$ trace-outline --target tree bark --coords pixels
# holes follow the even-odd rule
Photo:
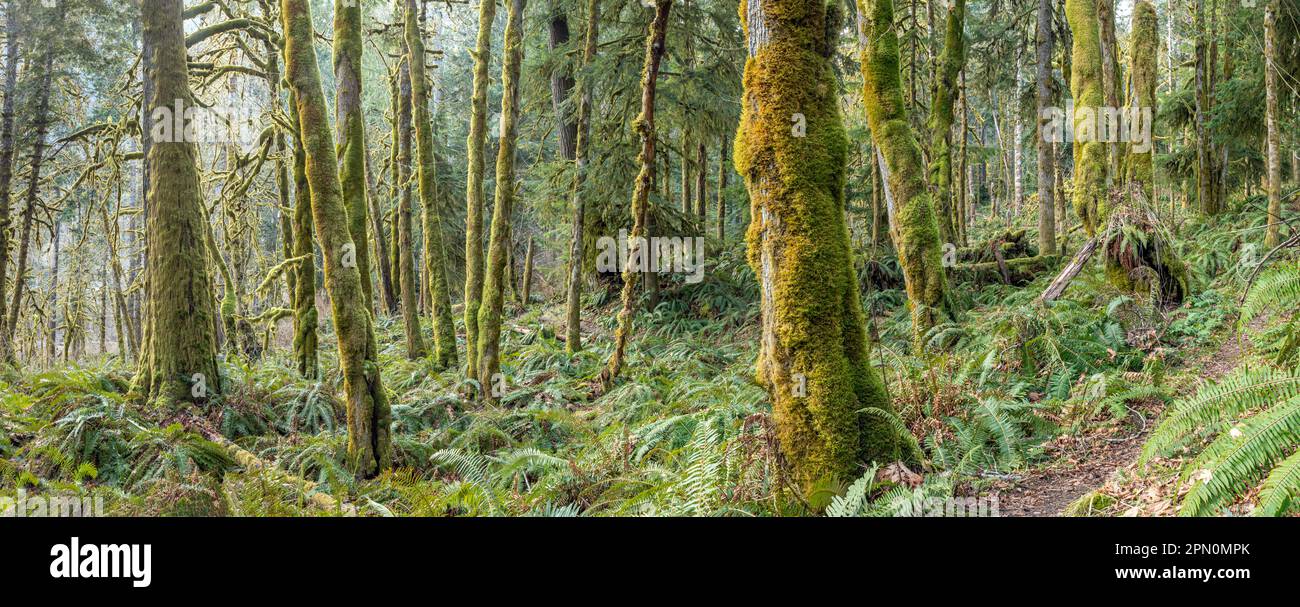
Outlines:
[[[146,78],[151,84],[151,93],[144,101],[154,127],[146,136],[150,141],[148,156],[149,171],[147,205],[150,210],[147,218],[149,287],[147,308],[152,340],[142,374],[141,393],[167,407],[189,402],[204,404],[221,392],[214,324],[216,318],[210,278],[203,254],[208,223],[202,206],[197,147],[178,131],[169,129],[175,107],[191,105],[181,0],[144,0],[142,7],[144,37],[150,56]]]
[[[940,239],[945,243],[957,243],[959,239],[952,190],[953,175],[952,164],[952,128],[954,121],[954,107],[958,92],[958,77],[965,64],[964,24],[966,4],[965,0],[954,0],[949,8],[946,20],[944,46],[939,59],[929,121],[931,141],[930,149],[929,180],[933,192],[934,212],[938,227]]]
[[[6,321],[8,317],[5,296],[7,292],[6,284],[9,256],[9,233],[12,222],[10,218],[14,152],[14,112],[17,72],[17,65],[19,60],[18,43],[19,32],[16,3],[12,0],[6,6],[6,62],[3,89],[3,108],[0,112],[0,363],[14,360]]]
[[[397,170],[399,190],[395,232],[396,236],[403,323],[408,358],[413,360],[427,355],[427,349],[421,333],[419,302],[419,281],[416,269],[413,229],[414,221],[411,180],[412,143],[411,128],[412,101],[410,73],[407,61],[403,59],[398,69],[398,88],[396,122],[398,142]]]
[[[586,216],[586,183],[589,160],[591,110],[593,80],[588,74],[579,84],[578,111],[575,152],[575,167],[572,200],[571,231],[566,296],[566,350],[570,355],[582,350],[581,321],[581,305],[582,271],[584,260],[584,236]],[[600,8],[599,0],[589,0],[587,7],[587,20],[582,63],[584,72],[590,68],[598,48]]]
[[[478,376],[482,397],[486,402],[496,403],[501,395],[498,389],[501,384],[499,352],[505,292],[507,281],[506,266],[509,262],[512,246],[510,225],[512,217],[516,185],[515,163],[516,157],[520,67],[523,59],[522,36],[522,22],[525,0],[511,0],[508,13],[503,54],[503,94],[498,155],[496,169],[496,188],[488,258],[483,289],[483,300],[478,313]]]
[[[443,237],[444,224],[438,204],[437,177],[437,161],[435,157],[432,124],[429,108],[431,97],[426,77],[425,50],[417,0],[406,0],[405,31],[408,65],[410,74],[415,141],[417,154],[417,176],[421,203],[423,240],[423,265],[426,274],[434,341],[434,360],[438,366],[449,369],[457,363],[457,346],[452,316]]]
[[[374,301],[370,267],[370,247],[367,224],[365,123],[362,106],[363,85],[361,76],[362,40],[362,19],[360,1],[336,1],[334,5],[333,65],[336,88],[335,125],[337,129],[339,172],[344,203],[347,210],[349,230],[355,247],[355,263],[360,276],[366,310],[374,310]]]
[[[1076,107],[1094,112],[1103,107],[1106,103],[1102,77],[1102,58],[1096,0],[1067,0],[1065,7],[1073,37],[1071,85]],[[1081,141],[1077,137],[1074,144],[1074,186],[1073,199],[1075,210],[1083,222],[1088,237],[1096,236],[1099,230],[1104,229],[1107,212],[1106,190],[1108,170],[1107,148],[1105,143],[1091,140]],[[1077,132],[1081,130],[1079,125],[1086,119],[1084,111],[1069,119]]]
[[[1037,180],[1039,199],[1039,249],[1042,254],[1051,255],[1056,253],[1056,224],[1053,186],[1055,169],[1051,143],[1047,141],[1043,128],[1044,113],[1053,105],[1051,85],[1053,40],[1052,19],[1053,14],[1052,0],[1039,0],[1037,12],[1036,41],[1036,96],[1038,115],[1036,134],[1036,145],[1038,165]]]
[[[861,62],[864,81],[864,103],[882,177],[891,233],[904,275],[913,325],[913,346],[919,352],[923,350],[922,337],[932,327],[950,314],[951,307],[941,256],[942,242],[927,185],[921,151],[907,117],[898,75],[898,39],[892,26],[894,13],[892,0],[858,0],[858,32],[862,50]]]
[[[838,45],[838,31],[825,3],[799,0],[742,0],[741,11],[748,53],[735,162],[751,197],[751,222],[748,233],[748,260],[760,284],[761,338],[756,377],[768,392],[780,447],[805,497],[830,478],[850,479],[860,474],[862,461],[893,461],[898,455],[898,438],[875,417],[862,413],[865,408],[892,415],[892,408],[869,358],[870,353],[845,215],[844,185],[849,142],[841,118],[832,58]],[[792,131],[792,113],[802,113],[806,131]],[[918,158],[916,180],[924,187],[924,172]],[[897,50],[892,69],[897,84]]]
[[[1282,184],[1280,151],[1281,141],[1278,123],[1279,118],[1278,85],[1279,70],[1277,62],[1277,15],[1280,5],[1279,0],[1270,0],[1265,8],[1265,62],[1267,150],[1268,204],[1268,225],[1265,247],[1271,249],[1281,243],[1280,226],[1282,220],[1281,197]]]
[[[495,0],[480,0],[479,22],[475,50],[472,55],[474,59],[470,122],[467,140],[466,231],[465,255],[466,259],[466,282],[464,292],[464,322],[466,330],[466,347],[467,377],[478,380],[478,340],[479,332],[478,321],[484,285],[483,224],[485,156],[484,150],[487,132],[487,96],[490,85],[488,72],[490,63],[492,26],[496,10]]]
[[[379,369],[377,348],[370,311],[360,304],[364,297],[360,273],[356,265],[344,263],[345,246],[354,244],[349,230],[347,210],[343,200],[333,136],[327,127],[326,102],[321,86],[319,68],[313,46],[314,31],[309,0],[282,0],[282,18],[285,37],[286,73],[295,98],[306,156],[306,175],[311,196],[312,215],[324,258],[325,284],[330,296],[333,319],[338,338],[339,366],[344,388],[348,427],[348,466],[358,477],[369,478],[388,467],[391,461],[390,432],[391,416]]]
[[[633,124],[642,144],[638,159],[639,171],[631,204],[633,227],[629,240],[628,262],[622,270],[623,285],[614,349],[600,378],[600,392],[607,392],[620,374],[625,363],[626,349],[632,330],[638,276],[645,268],[634,267],[633,260],[644,260],[645,254],[642,241],[647,234],[647,209],[650,192],[653,186],[656,138],[655,103],[659,70],[665,50],[665,41],[672,0],[654,0],[654,18],[650,25],[646,43],[641,82],[641,112]]]

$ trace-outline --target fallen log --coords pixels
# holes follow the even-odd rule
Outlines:
[[[1069,284],[1080,272],[1098,248],[1100,241],[1096,238],[1090,238],[1076,254],[1073,259],[1052,282],[1039,298],[1040,303],[1049,303],[1060,297]]]
[[[999,283],[1020,286],[1032,281],[1040,274],[1056,267],[1060,261],[1060,255],[1040,255],[1039,256],[1000,260],[982,263],[957,265],[952,268],[952,276],[954,280],[986,284]]]

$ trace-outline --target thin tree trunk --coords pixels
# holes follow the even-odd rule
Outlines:
[[[892,27],[894,13],[892,0],[858,0],[858,27],[864,88],[864,103],[881,172],[891,233],[903,272],[913,324],[913,347],[919,352],[924,349],[922,338],[928,330],[950,314],[951,308],[942,261],[939,231],[925,177],[925,171],[920,149],[907,117],[898,74],[887,67],[898,63],[897,36]]]
[[[641,148],[638,163],[640,167],[631,204],[633,227],[629,240],[628,262],[622,270],[623,285],[621,296],[621,305],[615,337],[615,346],[606,367],[602,373],[600,391],[607,392],[621,373],[625,360],[627,344],[633,329],[634,302],[638,276],[643,270],[645,254],[643,241],[646,235],[648,198],[653,185],[656,136],[655,103],[659,71],[665,48],[665,41],[672,0],[654,0],[654,18],[650,25],[646,43],[641,84],[641,112],[633,124],[640,138]]]
[[[282,0],[282,18],[285,37],[286,73],[295,96],[306,155],[306,174],[309,184],[313,219],[325,262],[325,284],[329,293],[338,343],[338,357],[345,395],[348,427],[348,465],[358,477],[371,478],[389,466],[391,459],[390,438],[391,414],[381,379],[376,342],[369,309],[360,304],[364,297],[360,272],[355,265],[343,263],[345,245],[352,243],[339,175],[333,137],[327,126],[326,103],[321,85],[319,68],[313,46],[314,31],[309,0]]]
[[[6,9],[6,62],[3,93],[4,97],[2,113],[0,113],[0,362],[13,361],[13,354],[6,322],[8,317],[5,296],[7,292],[6,284],[9,256],[9,233],[12,222],[10,218],[14,152],[14,123],[17,69],[19,59],[18,46],[18,22],[16,2],[9,0]]]
[[[523,58],[522,35],[522,22],[525,0],[510,0],[503,52],[503,93],[499,145],[496,172],[496,188],[488,258],[483,288],[483,301],[478,313],[478,366],[481,395],[486,402],[496,403],[502,395],[501,391],[499,349],[507,274],[506,269],[512,247],[510,224],[512,218],[516,184],[515,164],[516,156],[520,66]]]
[[[728,187],[728,176],[731,169],[728,165],[730,158],[730,150],[725,136],[721,143],[719,157],[719,171],[717,197],[717,228],[716,237],[720,243],[725,241],[726,235],[727,211],[726,191]]]
[[[1280,244],[1280,225],[1282,220],[1281,195],[1282,184],[1280,151],[1281,143],[1279,127],[1278,79],[1279,69],[1277,63],[1277,16],[1280,6],[1279,0],[1270,0],[1265,9],[1265,58],[1267,154],[1268,200],[1268,226],[1265,247],[1270,249]]]
[[[495,0],[480,0],[479,22],[475,50],[472,55],[474,59],[470,122],[467,140],[466,231],[465,257],[466,261],[466,282],[464,292],[464,322],[466,330],[466,346],[467,378],[479,379],[478,340],[479,332],[478,321],[484,285],[483,224],[485,163],[485,144],[487,132],[487,96],[490,85],[488,72],[490,63],[492,26],[496,10]]]
[[[954,0],[947,13],[943,51],[937,60],[939,65],[933,92],[929,125],[931,138],[930,147],[929,181],[933,191],[934,213],[938,225],[939,237],[944,243],[957,243],[959,239],[955,218],[957,214],[954,209],[952,186],[953,179],[952,160],[952,126],[954,122],[954,106],[958,93],[958,77],[964,66],[965,55],[964,25],[966,4],[965,0]]]
[[[586,210],[586,183],[590,152],[592,91],[594,82],[589,76],[579,83],[578,112],[575,153],[575,168],[572,201],[571,230],[566,297],[566,350],[570,355],[582,350],[581,333],[581,305],[582,271],[584,260],[584,237]],[[585,72],[594,60],[598,45],[600,9],[599,0],[589,0],[582,66]]]
[[[1036,90],[1037,112],[1036,147],[1038,164],[1037,169],[1037,184],[1039,196],[1039,254],[1052,255],[1056,253],[1056,226],[1053,182],[1055,170],[1051,146],[1044,132],[1044,115],[1053,104],[1051,87],[1052,73],[1053,36],[1052,23],[1052,0],[1038,0],[1036,38]]]
[[[427,349],[421,333],[419,302],[419,281],[416,269],[413,229],[414,221],[411,180],[412,138],[411,133],[412,109],[411,83],[407,60],[403,59],[399,67],[396,124],[398,141],[397,180],[399,191],[396,227],[396,236],[403,323],[408,358],[413,360],[427,355]]]
[[[339,174],[342,186],[342,194],[348,217],[349,232],[352,237],[356,267],[360,275],[366,310],[374,310],[370,268],[370,250],[367,225],[365,127],[362,105],[363,88],[361,75],[362,39],[362,16],[359,2],[338,1],[334,3],[333,64],[336,89],[335,124],[337,131]]]
[[[451,368],[457,364],[457,346],[450,300],[450,289],[447,278],[445,250],[443,242],[444,224],[438,204],[437,177],[437,162],[434,152],[433,132],[429,105],[431,98],[425,70],[423,31],[418,15],[418,0],[406,0],[405,32],[412,98],[412,115],[417,155],[417,176],[421,203],[423,236],[423,265],[426,274],[434,341],[434,357],[436,364],[443,368]]]

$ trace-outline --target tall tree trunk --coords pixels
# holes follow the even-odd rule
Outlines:
[[[370,248],[367,223],[365,125],[362,106],[362,21],[360,1],[339,1],[334,3],[333,65],[336,88],[335,123],[337,135],[339,170],[344,204],[347,210],[349,231],[354,244],[355,264],[359,272],[366,310],[374,310],[370,265]]]
[[[695,182],[695,214],[698,218],[701,235],[705,233],[707,222],[707,179],[708,169],[707,150],[702,137],[697,144]]]
[[[389,238],[385,234],[383,223],[384,214],[380,206],[380,198],[373,168],[367,161],[367,189],[369,226],[373,234],[376,258],[374,265],[377,269],[378,284],[380,296],[376,300],[386,314],[393,315],[397,313],[399,302],[393,275],[388,261],[391,257]]]
[[[294,246],[293,257],[301,259],[295,271],[294,302],[294,355],[300,376],[311,379],[318,377],[318,341],[317,328],[319,320],[316,305],[316,277],[311,194],[306,171],[307,160],[304,137],[294,92],[290,91],[290,104],[289,113],[295,141],[293,159],[294,197],[293,236]]]
[[[805,495],[830,478],[854,478],[864,461],[893,461],[898,454],[896,436],[864,408],[893,413],[882,383],[872,366],[845,215],[844,180],[849,145],[840,114],[836,83],[831,60],[838,45],[838,30],[830,26],[827,4],[802,0],[742,0],[741,11],[748,54],[735,162],[749,192],[752,210],[748,236],[748,260],[760,284],[761,347],[755,374],[770,396],[780,447]],[[807,133],[792,132],[791,113],[803,113]],[[924,172],[918,161],[916,176],[924,188]]]
[[[925,178],[925,172],[920,149],[907,117],[898,74],[898,39],[892,26],[894,13],[892,0],[858,0],[858,28],[864,84],[864,103],[882,177],[891,233],[903,272],[913,324],[913,346],[919,352],[924,349],[921,339],[929,329],[949,315],[951,307],[942,263],[939,230]]]
[[[574,161],[576,153],[577,124],[571,111],[566,109],[566,104],[575,85],[573,74],[567,69],[556,68],[551,71],[550,78],[553,110],[555,114],[557,125],[558,145],[561,158],[567,161]],[[549,0],[548,37],[548,47],[552,52],[568,43],[570,39],[570,31],[567,17],[558,4],[558,0]]]
[[[973,206],[970,190],[970,176],[968,150],[969,128],[968,120],[969,114],[969,103],[966,82],[966,68],[960,72],[960,91],[959,95],[961,112],[960,130],[959,171],[959,184],[957,190],[958,203],[956,207],[954,220],[960,246],[967,246],[968,236],[969,215]]]
[[[587,76],[579,84],[578,111],[575,152],[575,166],[571,213],[571,229],[566,291],[566,350],[570,355],[582,350],[581,321],[581,304],[582,272],[585,256],[583,243],[586,217],[586,183],[590,152],[592,91],[594,83],[591,77]],[[599,34],[600,0],[588,0],[586,30],[584,41],[582,64],[584,73],[589,69],[597,51]]]
[[[1096,0],[1101,58],[1102,87],[1104,92],[1105,105],[1110,108],[1118,108],[1122,105],[1119,61],[1118,63],[1119,49],[1115,25],[1115,0]],[[1118,142],[1106,142],[1108,167],[1107,186],[1118,180],[1116,176],[1123,176],[1121,146]]]
[[[1158,74],[1158,28],[1155,6],[1145,0],[1138,0],[1134,6],[1132,32],[1130,43],[1131,97],[1126,105],[1139,116],[1148,110],[1153,118],[1157,108],[1156,90]],[[1155,204],[1153,150],[1154,140],[1146,142],[1129,142],[1123,164],[1126,185],[1136,184],[1143,191],[1148,202]]]
[[[650,192],[653,186],[656,136],[655,107],[659,70],[665,50],[665,40],[672,0],[654,0],[654,18],[650,25],[646,43],[641,82],[641,112],[633,124],[642,144],[638,159],[639,171],[631,204],[633,227],[629,240],[628,262],[622,269],[623,286],[614,348],[606,367],[602,372],[600,391],[607,392],[620,374],[625,361],[627,344],[633,329],[633,317],[635,310],[635,296],[639,274],[644,271],[645,249],[643,241],[647,233],[647,209]]]
[[[6,323],[7,315],[5,296],[7,292],[6,284],[9,256],[9,232],[12,222],[10,218],[14,152],[14,122],[17,69],[19,59],[18,46],[18,20],[16,2],[10,0],[6,7],[6,62],[3,89],[3,108],[0,112],[0,363],[14,360]]]
[[[728,178],[729,170],[728,163],[730,154],[728,143],[724,137],[721,143],[719,157],[719,171],[717,196],[717,216],[716,237],[720,243],[725,241],[726,235],[727,211],[726,191],[728,187]]]
[[[522,22],[525,0],[510,0],[503,52],[503,92],[498,155],[496,169],[496,188],[488,258],[483,289],[483,301],[478,313],[478,378],[485,401],[495,403],[499,398],[500,377],[499,344],[507,276],[506,271],[512,247],[510,224],[512,218],[516,184],[515,166],[518,112],[520,67],[523,59],[522,36]]]
[[[1197,200],[1200,211],[1207,215],[1213,215],[1218,213],[1214,189],[1212,152],[1208,141],[1209,83],[1208,49],[1206,37],[1204,0],[1194,0],[1195,53],[1194,64],[1194,116],[1196,156],[1197,160]]]
[[[1265,246],[1271,249],[1280,243],[1281,205],[1281,189],[1282,185],[1280,152],[1281,142],[1279,127],[1278,81],[1279,69],[1277,63],[1277,27],[1276,22],[1281,0],[1270,0],[1265,9],[1265,59],[1267,149],[1268,204],[1268,226]]]
[[[959,239],[953,204],[952,184],[953,180],[951,134],[954,121],[954,105],[958,92],[957,79],[964,66],[965,57],[964,25],[966,0],[954,0],[948,10],[946,21],[944,48],[938,59],[939,66],[936,77],[929,121],[931,139],[929,175],[940,239],[945,243],[957,243]]]
[[[492,26],[496,10],[495,0],[480,0],[479,19],[475,50],[472,55],[474,59],[470,122],[467,140],[466,229],[465,257],[466,261],[466,282],[464,292],[464,321],[466,332],[467,378],[478,379],[478,339],[479,333],[478,320],[484,284],[483,226],[485,161],[485,144],[487,132],[487,96],[490,85],[488,72],[490,63]]]
[[[324,258],[325,284],[330,296],[333,320],[338,338],[338,357],[345,395],[348,427],[348,465],[358,477],[372,477],[389,466],[391,459],[390,437],[391,413],[382,383],[371,313],[361,303],[364,297],[359,269],[354,264],[344,264],[345,246],[354,244],[349,230],[347,209],[344,203],[333,137],[327,126],[326,103],[320,80],[319,68],[313,46],[314,31],[309,0],[282,0],[283,31],[285,35],[286,73],[295,97],[306,156],[306,174],[309,185],[314,225]]]
[[[9,316],[5,329],[7,340],[12,341],[16,331],[26,279],[29,252],[31,244],[31,232],[39,197],[40,176],[43,163],[48,127],[49,101],[52,77],[52,52],[45,50],[33,121],[35,131],[23,217],[23,222],[14,277],[14,288],[9,310]]]
[[[525,259],[524,263],[520,299],[523,307],[527,307],[531,300],[531,293],[534,265],[534,238],[530,236],[527,243]]]
[[[457,348],[454,323],[452,317],[443,238],[444,224],[438,204],[437,177],[437,160],[435,156],[431,116],[429,110],[431,96],[425,70],[425,47],[419,14],[417,0],[406,0],[405,31],[411,86],[415,141],[417,154],[417,174],[421,202],[424,251],[423,258],[429,294],[434,342],[434,358],[437,365],[444,368],[455,367],[457,360]]]
[[[1052,20],[1053,15],[1052,0],[1038,0],[1036,38],[1036,90],[1037,112],[1036,147],[1038,164],[1037,179],[1039,198],[1039,248],[1041,254],[1050,255],[1056,253],[1056,227],[1053,182],[1055,169],[1051,146],[1044,132],[1044,115],[1053,104],[1051,88],[1053,39]]]
[[[396,237],[403,323],[408,358],[413,360],[424,356],[428,353],[421,332],[419,302],[419,281],[416,269],[413,229],[414,221],[411,179],[412,141],[412,101],[409,65],[404,58],[399,66],[396,123],[398,141],[397,178],[399,189],[396,228]]]
[[[1066,0],[1066,13],[1073,36],[1071,85],[1076,108],[1095,112],[1106,104],[1102,76],[1102,60],[1096,0]],[[1077,137],[1074,144],[1074,187],[1073,198],[1075,210],[1083,222],[1085,230],[1091,238],[1104,228],[1107,211],[1106,189],[1108,168],[1107,148],[1105,143],[1091,140],[1081,142]],[[1078,116],[1072,118],[1072,124],[1078,133],[1086,112],[1078,112]]]
[[[221,391],[214,325],[216,317],[209,275],[204,256],[195,252],[204,250],[207,222],[202,205],[197,146],[172,127],[174,107],[194,103],[189,87],[181,0],[143,0],[143,35],[150,53],[146,78],[151,84],[151,93],[144,101],[154,127],[146,136],[150,141],[148,156],[148,271],[150,275],[147,309],[152,338],[142,376],[141,392],[164,405],[179,405],[185,402],[205,403]]]

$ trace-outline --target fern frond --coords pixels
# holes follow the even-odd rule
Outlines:
[[[1271,267],[1258,278],[1248,293],[1242,305],[1239,322],[1243,327],[1265,310],[1281,311],[1294,309],[1300,302],[1300,264],[1290,263],[1283,263]]]
[[[1297,450],[1273,470],[1264,482],[1259,498],[1259,505],[1254,514],[1258,516],[1280,516],[1286,513],[1297,505],[1294,498],[1300,494],[1300,450]]]
[[[1300,433],[1300,397],[1293,397],[1278,404],[1223,433],[1202,452],[1193,465],[1184,472],[1184,478],[1192,471],[1209,471],[1209,476],[1202,482],[1197,482],[1187,495],[1180,513],[1185,516],[1211,515],[1215,509],[1236,497],[1243,487],[1257,479],[1265,468],[1271,465],[1286,452],[1294,449]]]
[[[1145,465],[1151,458],[1164,453],[1199,429],[1217,425],[1248,410],[1263,408],[1275,402],[1300,395],[1300,373],[1266,367],[1251,368],[1241,367],[1217,383],[1204,385],[1193,397],[1179,401],[1172,406],[1172,411],[1156,428],[1144,446],[1138,465]]]

